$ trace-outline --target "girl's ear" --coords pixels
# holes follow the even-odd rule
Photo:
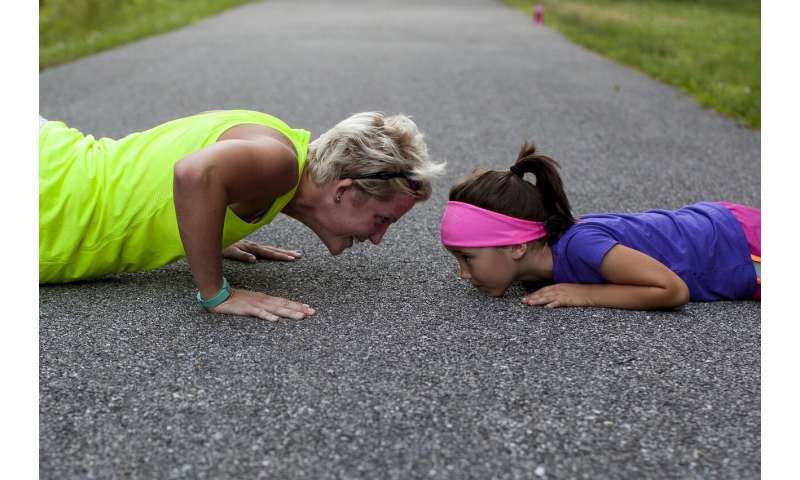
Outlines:
[[[526,253],[528,249],[528,244],[524,243],[522,244],[514,245],[510,246],[511,250],[511,256],[513,260],[520,260]]]

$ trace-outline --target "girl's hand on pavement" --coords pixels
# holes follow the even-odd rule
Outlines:
[[[222,257],[249,263],[255,262],[259,258],[268,260],[279,261],[294,261],[302,256],[301,252],[293,250],[286,250],[275,247],[263,245],[247,240],[241,240],[222,250]]]
[[[250,316],[275,322],[281,318],[299,320],[314,314],[315,310],[309,306],[280,297],[271,296],[263,293],[240,289],[231,289],[231,296],[221,304],[209,310],[216,313],[245,316]]]
[[[522,298],[522,302],[528,305],[542,305],[546,308],[552,308],[568,306],[591,306],[593,304],[589,296],[587,285],[577,284],[562,283],[547,286],[526,295]]]

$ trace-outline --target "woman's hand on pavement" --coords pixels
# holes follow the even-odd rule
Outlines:
[[[301,252],[293,250],[286,250],[275,247],[263,245],[247,240],[241,240],[222,250],[222,256],[225,258],[251,263],[255,262],[259,258],[267,260],[280,261],[294,261],[302,256]]]
[[[271,296],[263,293],[240,289],[232,289],[230,297],[221,304],[209,310],[216,313],[245,316],[250,316],[275,322],[281,318],[299,320],[314,314],[315,310],[309,306],[280,297]]]

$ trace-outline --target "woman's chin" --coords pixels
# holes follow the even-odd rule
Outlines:
[[[348,248],[352,247],[353,243],[352,237],[348,240],[341,240],[333,244],[326,242],[322,242],[325,244],[329,251],[333,256],[337,256],[343,253]]]

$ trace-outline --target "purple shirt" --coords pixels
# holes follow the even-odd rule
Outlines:
[[[692,301],[704,301],[752,298],[757,283],[746,238],[738,221],[724,206],[714,203],[698,203],[673,211],[659,210],[630,214],[595,214],[582,216],[577,224],[572,227],[552,246],[554,279],[556,283],[608,283],[599,270],[604,257],[613,246],[620,244],[647,254],[665,265],[682,278],[688,287]]]

